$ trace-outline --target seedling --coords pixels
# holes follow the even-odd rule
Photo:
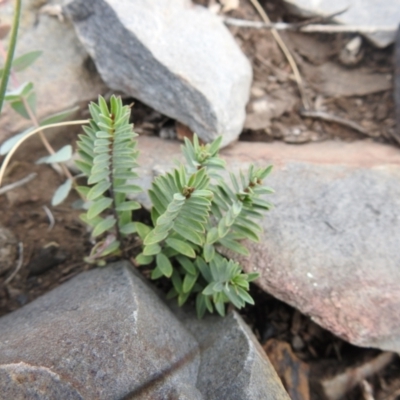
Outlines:
[[[89,127],[84,127],[85,135],[81,135],[78,144],[81,160],[76,163],[93,187],[79,186],[78,190],[88,201],[86,213],[81,218],[93,228],[92,237],[102,237],[87,260],[98,263],[106,256],[120,253],[122,241],[126,235],[137,233],[143,241],[143,251],[135,258],[139,265],[154,265],[151,277],[155,279],[166,277],[172,280],[172,288],[168,294],[170,298],[177,297],[178,305],[183,305],[192,295],[196,295],[196,306],[199,317],[215,310],[221,315],[225,315],[225,305],[230,302],[240,309],[247,303],[254,304],[248,292],[250,282],[257,278],[258,274],[244,274],[240,265],[224,256],[228,250],[248,256],[248,251],[243,243],[244,239],[258,241],[262,228],[256,221],[272,206],[260,196],[274,192],[262,184],[272,167],[260,168],[251,165],[247,174],[240,173],[238,177],[230,173],[231,186],[226,181],[226,164],[218,155],[222,137],[209,144],[201,145],[196,135],[192,144],[187,138],[182,149],[187,163],[155,179],[149,192],[153,207],[151,211],[152,227],[132,220],[132,211],[139,208],[139,204],[128,197],[141,191],[140,187],[133,183],[137,175],[133,172],[137,165],[136,136],[129,121],[130,109],[113,95],[109,108],[101,96],[98,105],[92,103],[89,108],[92,117]]]

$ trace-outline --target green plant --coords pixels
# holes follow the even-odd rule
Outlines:
[[[140,208],[139,203],[128,198],[143,190],[131,182],[137,178],[136,169],[138,156],[136,136],[129,121],[130,108],[123,105],[121,99],[111,96],[110,108],[101,96],[98,104],[92,103],[88,106],[92,118],[88,121],[76,121],[49,125],[44,127],[90,123],[83,127],[85,133],[79,136],[77,166],[87,178],[87,185],[75,187],[86,201],[84,207],[86,212],[81,215],[82,220],[92,228],[92,237],[97,241],[86,261],[104,266],[107,255],[123,255],[123,241],[129,235],[137,232],[144,246],[136,260],[139,265],[154,265],[150,278],[157,279],[164,277],[171,279],[172,287],[168,294],[169,298],[177,297],[178,305],[183,305],[191,295],[195,295],[198,316],[202,317],[206,311],[219,313],[224,316],[226,304],[231,303],[238,308],[254,303],[249,293],[249,283],[259,276],[255,273],[245,274],[238,263],[225,256],[233,251],[248,256],[248,251],[243,242],[244,238],[257,242],[262,229],[257,221],[272,205],[261,197],[274,192],[262,182],[271,171],[272,167],[259,168],[251,165],[246,175],[240,172],[238,177],[231,173],[228,185],[225,161],[219,157],[220,138],[209,144],[201,145],[195,135],[192,143],[186,139],[182,148],[186,163],[155,179],[148,193],[153,205],[151,212],[152,227],[132,220],[132,211]],[[19,138],[10,150],[0,170],[0,183],[6,167],[12,155],[21,143],[42,128],[38,128]],[[68,179],[69,184],[61,187],[66,197],[73,182]],[[51,155],[44,160],[51,161]]]
[[[11,36],[9,44],[9,48],[5,62],[5,65],[2,73],[0,85],[0,113],[2,109],[8,82],[15,50],[17,39],[21,10],[22,0],[15,0],[15,10],[11,32]]]
[[[261,168],[250,166],[247,176],[240,172],[239,177],[230,174],[231,186],[226,183],[225,163],[218,155],[221,138],[216,139],[212,144],[201,145],[195,135],[193,143],[186,139],[182,150],[187,163],[155,179],[149,194],[153,206],[151,211],[152,227],[132,220],[132,210],[139,208],[139,203],[128,200],[128,194],[140,192],[141,188],[130,182],[138,176],[132,171],[137,165],[136,135],[129,121],[129,108],[122,106],[121,100],[112,96],[109,108],[100,96],[98,105],[92,103],[89,108],[92,117],[89,127],[84,127],[85,135],[81,135],[78,144],[81,160],[76,163],[93,187],[80,186],[77,190],[88,199],[87,211],[81,218],[93,228],[92,237],[104,236],[96,245],[87,261],[101,262],[105,256],[120,252],[123,237],[136,232],[143,241],[143,251],[137,257],[137,263],[141,265],[153,264],[152,279],[158,279],[164,276],[172,280],[172,288],[168,294],[170,298],[177,297],[179,305],[183,305],[192,294],[196,294],[196,306],[199,317],[215,310],[221,315],[225,315],[225,305],[230,302],[240,309],[247,303],[254,304],[248,292],[250,282],[257,278],[257,274],[245,274],[239,264],[225,257],[227,250],[247,255],[249,250],[242,244],[243,239],[258,241],[262,229],[256,221],[271,207],[270,203],[262,199],[262,195],[272,193],[272,189],[263,185],[263,180],[271,172],[271,167]]]
[[[140,192],[141,188],[128,182],[138,176],[133,170],[137,165],[136,135],[129,123],[130,107],[122,105],[122,100],[112,95],[109,109],[104,98],[99,97],[99,104],[91,103],[89,109],[92,118],[89,125],[84,127],[85,134],[79,136],[78,151],[80,158],[76,163],[78,167],[88,179],[87,183],[95,185],[90,188],[86,186],[78,186],[77,190],[87,199],[87,212],[81,215],[82,220],[93,228],[92,237],[98,237],[106,232],[107,236],[96,244],[87,260],[89,262],[97,262],[106,255],[119,252],[123,237],[136,231],[131,215],[132,210],[140,208],[140,204],[127,198],[127,194]],[[107,210],[111,212],[104,218],[99,215]]]

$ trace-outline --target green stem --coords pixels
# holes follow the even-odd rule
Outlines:
[[[15,0],[15,9],[13,23],[8,51],[7,56],[5,63],[3,77],[0,84],[0,114],[1,112],[4,101],[6,91],[11,69],[17,40],[18,29],[19,25],[21,10],[21,0]]]

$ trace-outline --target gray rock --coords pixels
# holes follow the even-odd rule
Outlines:
[[[32,399],[49,400],[56,399],[79,400],[85,400],[72,386],[69,382],[65,382],[59,375],[54,373],[50,369],[39,366],[32,366],[21,362],[14,364],[6,364],[0,365],[0,384],[1,390],[0,399]]]
[[[13,233],[8,229],[0,225],[0,276],[8,272],[11,268],[15,267],[16,263],[17,247],[17,241]]]
[[[199,342],[201,353],[201,361],[197,386],[207,400],[214,400],[226,399],[233,400],[278,400],[282,399],[290,400],[280,380],[262,348],[252,332],[242,319],[235,311],[222,318],[215,316],[209,316],[200,321],[192,316],[183,317],[184,324]]]
[[[37,96],[36,114],[39,120],[51,115],[77,106],[86,105],[88,101],[97,98],[98,94],[104,93],[107,89],[95,69],[86,51],[77,38],[71,23],[67,21],[61,23],[56,17],[40,14],[37,4],[44,4],[33,0],[23,1],[23,8],[16,52],[16,56],[35,50],[40,50],[44,52],[31,67],[16,74],[20,83],[30,81],[34,83]],[[0,143],[11,135],[33,125],[32,123],[20,117],[7,105],[3,110],[0,117]],[[13,12],[12,7],[7,7],[2,14],[2,22],[10,20]]]
[[[265,232],[260,244],[250,244],[251,257],[240,260],[247,271],[257,271],[262,274],[257,283],[263,289],[307,314],[325,328],[353,344],[400,352],[400,291],[400,254],[398,250],[398,239],[400,235],[400,153],[393,147],[365,141],[351,143],[335,142],[316,143],[298,147],[277,143],[272,144],[239,142],[233,147],[226,148],[222,153],[232,170],[246,169],[251,162],[263,165],[275,164],[274,170],[267,183],[276,190],[276,194],[268,198],[277,206],[265,218],[263,224]],[[173,166],[174,158],[181,160],[179,144],[154,138],[140,137],[139,142],[140,157],[139,164],[147,166],[139,172],[142,185],[149,188],[154,167],[165,171]]]
[[[257,340],[238,314],[232,312],[227,318],[209,317],[199,322],[192,310],[187,314],[178,309],[179,321],[139,274],[132,270],[128,263],[120,262],[108,267],[83,273],[56,289],[19,310],[0,319],[0,399],[38,398],[43,399],[163,399],[170,398],[183,400],[220,399],[289,399],[278,377]]]
[[[128,263],[121,262],[103,269],[96,269],[82,274],[24,307],[0,319],[0,399],[34,398],[47,399],[120,399],[125,398],[152,399],[156,398],[201,399],[201,395],[195,386],[199,363],[199,350],[195,339],[174,317],[172,313],[142,279],[132,273]]]
[[[224,146],[236,139],[242,129],[245,117],[245,106],[248,100],[252,75],[251,68],[249,63],[222,22],[205,8],[192,5],[189,0],[161,0],[157,1],[139,0],[130,2],[114,0],[68,0],[65,10],[74,23],[79,38],[93,59],[103,79],[112,89],[121,91],[138,99],[162,113],[179,121],[188,126],[206,142],[220,135],[224,136]]]
[[[345,10],[347,10],[333,19],[334,21],[351,26],[365,26],[369,28],[382,27],[392,27],[392,30],[387,30],[374,33],[365,34],[374,45],[378,47],[386,47],[394,41],[395,35],[400,19],[400,1],[398,0],[383,2],[379,0],[340,0],[333,2],[329,0],[284,0],[291,12],[303,17],[308,17],[317,15],[324,16]]]

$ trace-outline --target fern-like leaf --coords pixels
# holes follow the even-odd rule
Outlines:
[[[80,159],[75,163],[87,178],[88,184],[93,186],[89,188],[79,187],[79,192],[85,196],[89,203],[88,210],[83,219],[93,228],[92,236],[99,236],[106,232],[114,231],[115,243],[108,243],[103,255],[116,251],[119,246],[122,237],[135,231],[131,218],[131,212],[141,206],[137,203],[126,198],[128,194],[134,192],[140,192],[141,188],[129,182],[138,176],[134,171],[137,166],[136,134],[129,122],[130,114],[130,108],[123,105],[121,99],[114,96],[110,98],[110,107],[106,103],[105,99],[100,96],[97,104],[92,102],[89,106],[91,116],[90,125],[83,127],[85,134],[80,135],[77,143]],[[103,220],[99,215],[108,210],[111,214]]]

